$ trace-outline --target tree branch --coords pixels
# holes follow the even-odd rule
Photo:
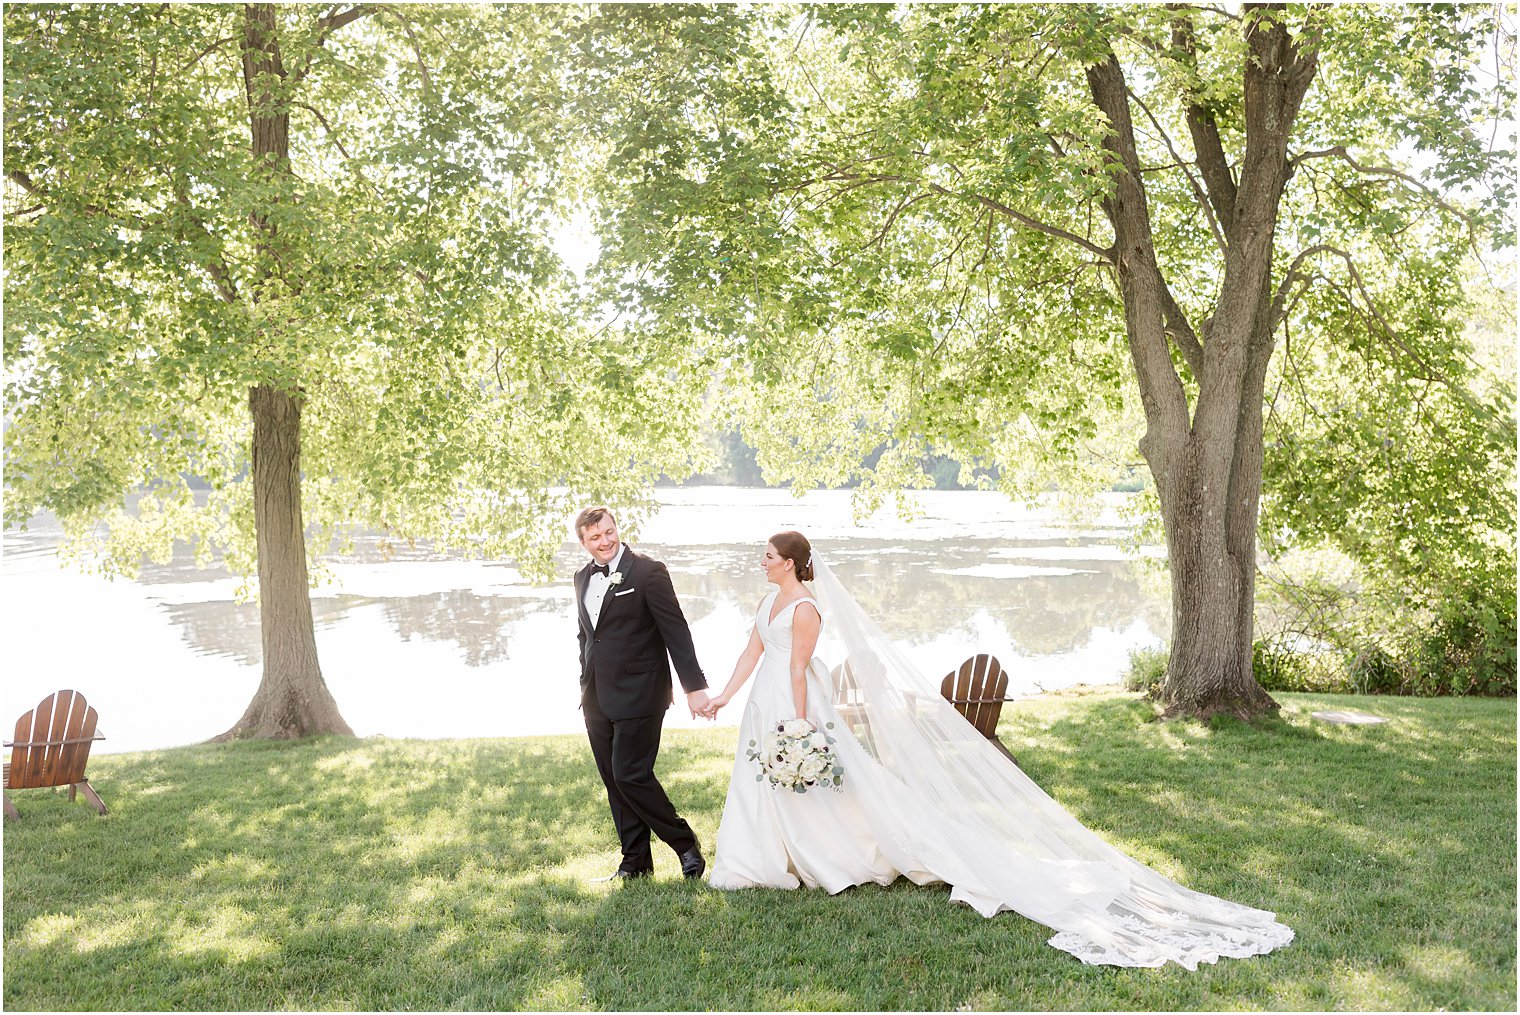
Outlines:
[[[1216,214],[1202,188],[1189,170],[1174,146],[1172,140],[1148,106],[1134,91],[1126,86],[1127,92],[1145,113],[1158,132],[1176,163],[1186,177],[1194,193],[1197,204],[1204,212],[1221,253],[1226,251],[1227,243]]]
[[[804,18],[802,26],[796,41],[789,52],[788,57],[801,71],[811,91],[830,115],[836,115],[835,111],[826,98],[819,90],[807,66],[808,60],[796,60],[798,50],[809,32],[813,22],[812,15],[810,11],[808,16]]]
[[[314,107],[308,104],[300,102],[293,102],[291,107],[303,109],[311,113],[324,128],[325,132],[332,140],[345,159],[353,160],[351,155],[343,144],[336,132],[322,113]]]
[[[1225,8],[1217,6],[1185,4],[1179,3],[1170,5],[1171,9],[1182,10],[1195,10],[1218,15],[1240,24],[1243,19],[1237,14],[1232,13]]]
[[[229,43],[239,42],[239,37],[227,37],[218,40],[204,48],[180,69],[179,73],[183,74],[196,66],[208,55]]]
[[[409,40],[417,60],[417,65],[425,90],[431,92],[433,88],[429,71],[419,42],[412,28],[410,20],[402,14],[396,5],[384,5],[382,9],[396,16]]]
[[[943,195],[976,201],[986,207],[1041,233],[1076,244],[1108,262],[1115,261],[1116,255],[1113,246],[1101,247],[1086,238],[1055,226],[1051,226],[994,199],[978,194],[961,194],[933,183],[924,183],[927,188]]]
[[[108,218],[130,228],[145,231],[151,228],[153,224],[142,216],[125,214],[98,205],[86,204],[79,207],[88,215]],[[28,193],[42,200],[45,205],[52,205],[52,196],[46,188],[36,182],[23,170],[10,169],[6,171],[6,177],[21,187]]]
[[[1398,348],[1425,372],[1425,379],[1442,383],[1461,397],[1467,394],[1434,367],[1406,342],[1380,311],[1351,255],[1344,250],[1328,245],[1318,245],[1317,249],[1333,254],[1345,263],[1351,280],[1365,305],[1365,313],[1375,322],[1387,341]],[[1354,307],[1356,301],[1347,293],[1349,303]],[[1462,400],[1470,401],[1470,397]]]
[[[907,208],[930,197],[929,193],[921,193],[915,196],[905,193],[902,198],[892,210],[887,219],[880,229],[862,249],[867,250],[874,246],[878,246],[884,241],[892,226],[903,211]]]
[[[33,196],[46,197],[44,190],[31,179],[28,174],[21,170],[11,169],[6,172],[6,177],[16,183]]]
[[[1185,314],[1175,300],[1168,286],[1162,284],[1161,289],[1163,303],[1165,332],[1170,336],[1193,372],[1195,378],[1202,376],[1203,366],[1203,352],[1201,343]]]
[[[911,182],[927,190],[949,197],[973,201],[1016,221],[1034,230],[1075,244],[1110,262],[1114,260],[1115,253],[1112,247],[1104,248],[1081,236],[1040,221],[992,198],[973,193],[961,193],[932,182],[925,181],[906,174],[866,174],[843,172],[836,172],[801,182],[798,187],[829,181],[849,181],[858,186],[887,182]]]
[[[1106,118],[1109,125],[1101,144],[1111,163],[1113,191],[1102,198],[1102,207],[1114,230],[1114,263],[1126,318],[1126,330],[1148,424],[1179,434],[1188,426],[1187,396],[1167,348],[1168,321],[1175,305],[1156,259],[1146,193],[1138,169],[1138,155],[1124,72],[1111,48],[1104,59],[1085,68],[1092,103]],[[1142,454],[1151,462],[1159,485],[1165,487],[1172,472],[1168,449],[1149,429],[1140,442]]]
[[[1435,190],[1416,178],[1404,172],[1388,167],[1363,165],[1350,155],[1345,145],[1338,145],[1330,148],[1302,153],[1289,159],[1288,166],[1292,169],[1302,162],[1325,157],[1338,157],[1359,172],[1393,177],[1403,181],[1427,195],[1440,207],[1457,217],[1471,228],[1473,218],[1469,213],[1449,203]]]
[[[82,209],[87,215],[105,218],[141,232],[172,225],[172,221],[166,213],[160,213],[158,220],[137,215],[128,215],[95,205],[83,205]],[[226,303],[236,302],[238,296],[235,284],[225,264],[219,255],[204,266],[218,289],[218,293]],[[51,197],[46,188],[38,184],[23,170],[11,169],[6,172],[6,177],[45,203],[37,208],[50,205]],[[179,186],[173,186],[176,202],[187,212],[190,207],[188,197]],[[191,218],[196,228],[209,238],[214,238],[205,224]]]
[[[318,44],[325,40],[326,35],[377,9],[375,6],[361,4],[340,13],[336,13],[336,5],[319,23],[319,34]]]
[[[360,4],[340,12],[338,5],[334,5],[318,22],[316,37],[313,42],[313,48],[303,64],[292,76],[293,81],[298,82],[303,79],[312,67],[315,52],[323,47],[327,39],[335,32],[348,24],[380,9],[378,5]]]
[[[218,243],[217,253],[209,259],[206,268],[217,288],[219,294],[226,303],[235,303],[238,298],[237,288]],[[198,230],[209,240],[216,244],[217,238],[205,223],[194,217],[192,212],[193,208],[187,193],[179,181],[175,180],[172,183],[176,201]]]
[[[1289,292],[1301,265],[1305,260],[1314,254],[1328,252],[1346,256],[1343,251],[1325,244],[1318,244],[1299,253],[1292,262],[1274,298],[1269,315],[1270,330],[1275,330],[1277,324],[1281,322]]]
[[[1213,111],[1199,100],[1197,96],[1189,92],[1186,110],[1186,119],[1193,142],[1197,162],[1212,204],[1224,234],[1227,238],[1233,231],[1237,193],[1237,186],[1223,148],[1217,121]],[[1173,21],[1172,28],[1174,49],[1184,54],[1184,64],[1190,71],[1197,72],[1196,40],[1190,18],[1180,17]],[[1174,4],[1168,8],[1180,12],[1184,5]]]
[[[970,235],[981,227],[984,215],[990,220],[990,215],[985,211],[979,211],[969,230],[961,234],[954,247],[942,257],[931,262],[928,269],[933,271],[942,264],[946,265],[948,277],[949,263],[960,250]],[[978,263],[984,261],[987,255],[987,246],[984,246],[983,254]],[[990,245],[990,237],[987,244]]]

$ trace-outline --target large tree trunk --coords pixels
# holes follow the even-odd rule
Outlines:
[[[254,425],[252,457],[264,674],[259,687],[240,721],[216,740],[240,738],[294,738],[320,733],[352,735],[322,677],[315,643],[301,502],[300,394],[265,383],[250,389],[249,403]],[[251,146],[257,172],[289,174],[289,110],[269,84],[286,79],[280,56],[275,11],[270,4],[246,4],[244,10],[243,65],[250,114]],[[261,274],[266,279],[280,269],[277,231],[268,217],[258,216]]]
[[[1227,469],[1196,475],[1186,489],[1178,491],[1173,518],[1165,521],[1173,576],[1174,641],[1161,697],[1168,713],[1206,718],[1220,713],[1247,718],[1279,708],[1253,677],[1254,586],[1263,459],[1263,405],[1266,374],[1274,344],[1270,322],[1270,288],[1264,281],[1251,323],[1238,414],[1229,435],[1234,452]],[[1203,520],[1195,506],[1206,502],[1209,488],[1225,490],[1222,527]],[[1186,581],[1178,576],[1181,569],[1190,572]]]
[[[254,420],[253,475],[261,611],[263,676],[257,692],[237,725],[216,739],[249,738],[295,738],[324,732],[352,735],[324,681],[318,661],[310,599],[300,489],[300,398],[263,384],[250,390],[250,407]]]
[[[1126,315],[1126,330],[1148,424],[1139,446],[1157,483],[1173,588],[1173,640],[1162,698],[1167,714],[1205,718],[1222,713],[1248,719],[1279,707],[1254,679],[1252,660],[1256,535],[1262,479],[1264,383],[1273,348],[1271,281],[1273,242],[1281,195],[1288,176],[1287,141],[1301,100],[1315,71],[1314,55],[1301,53],[1282,26],[1269,20],[1249,22],[1246,35],[1250,54],[1245,70],[1246,151],[1238,166],[1239,188],[1219,146],[1210,111],[1200,106],[1188,112],[1202,173],[1226,239],[1224,275],[1214,316],[1195,334],[1171,295],[1157,261],[1123,71],[1113,54],[1087,70],[1091,95],[1112,126],[1104,145],[1116,161],[1115,191],[1103,204],[1115,232],[1115,264]],[[1198,392],[1192,412],[1168,345],[1169,334],[1197,379]],[[1190,36],[1182,35],[1178,45],[1191,46]]]
[[[1191,468],[1166,499],[1172,507],[1162,509],[1172,584],[1173,637],[1162,699],[1167,714],[1207,718],[1221,713],[1247,719],[1279,707],[1254,678],[1252,663],[1257,497],[1247,492],[1253,487],[1259,494],[1261,467],[1259,452],[1253,464],[1247,434],[1236,432],[1233,469]],[[1239,489],[1238,508],[1221,516],[1212,508],[1216,489]]]

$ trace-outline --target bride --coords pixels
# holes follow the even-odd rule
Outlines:
[[[798,532],[782,532],[768,542],[761,565],[775,589],[761,601],[752,633],[727,685],[703,713],[712,719],[755,676],[740,726],[739,746],[720,827],[710,884],[718,889],[821,887],[832,894],[868,881],[886,885],[901,875],[918,884],[949,883],[950,897],[987,917],[1009,909],[1058,931],[1048,942],[1090,964],[1155,967],[1171,961],[1190,969],[1219,958],[1263,954],[1291,942],[1294,933],[1269,913],[1189,890],[1120,853],[1062,809],[957,713],[864,613]],[[755,759],[771,730],[791,719],[802,719],[831,737],[842,786],[815,785],[802,792],[768,785]],[[832,638],[844,660],[832,674],[814,654],[822,637]]]

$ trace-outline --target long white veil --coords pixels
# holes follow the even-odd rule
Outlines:
[[[1269,913],[1189,890],[1120,853],[1068,813],[995,748],[940,695],[939,682],[921,673],[878,628],[815,552],[813,584],[824,621],[820,655],[834,666],[835,705],[860,743],[885,771],[880,783],[907,819],[901,847],[932,859],[936,875],[953,886],[952,897],[988,914],[1010,908],[1059,932],[1049,942],[1088,963],[1128,966],[1160,966],[1171,960],[1189,969],[1222,956],[1241,957],[1268,952],[1291,941],[1294,933]]]

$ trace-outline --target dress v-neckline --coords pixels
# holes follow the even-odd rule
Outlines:
[[[794,599],[773,612],[772,609],[767,609],[766,614],[767,617],[766,622],[767,627],[773,627],[778,617],[788,609],[803,601],[813,601],[813,597],[805,594]],[[778,592],[773,594],[773,598],[779,596],[779,589]],[[772,600],[772,608],[774,605],[774,598]]]

